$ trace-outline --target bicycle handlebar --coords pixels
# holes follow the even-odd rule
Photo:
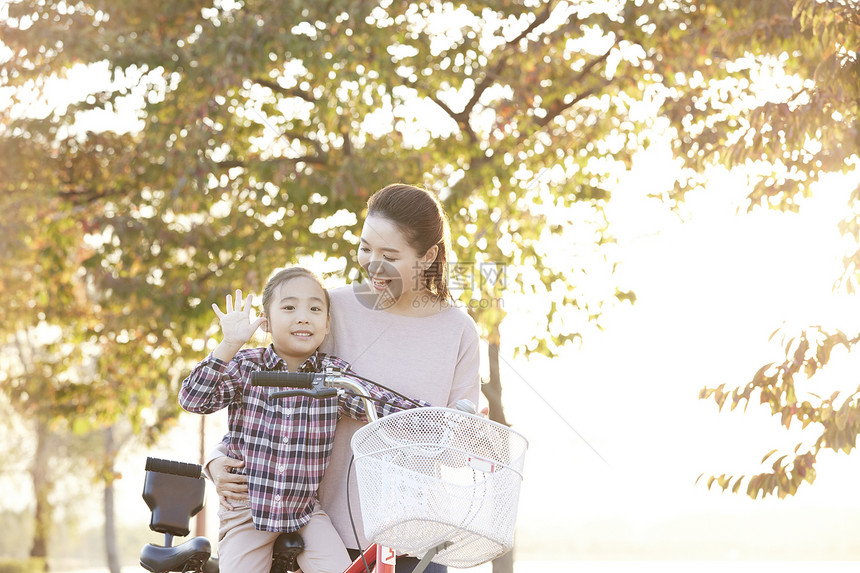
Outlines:
[[[288,386],[298,388],[305,388],[309,389],[313,387],[314,379],[317,373],[297,372],[269,371],[259,371],[251,373],[251,384],[255,386],[280,387]]]
[[[341,369],[328,367],[324,372],[312,373],[277,371],[265,371],[251,372],[251,386],[280,387],[292,387],[293,389],[275,392],[268,396],[270,400],[294,396],[303,396],[315,399],[336,397],[339,388],[358,395],[363,400],[365,404],[368,421],[374,421],[379,418],[366,389],[354,380],[345,377]],[[471,401],[464,399],[457,402],[455,409],[472,414],[476,414],[476,407]]]
[[[288,390],[272,393],[269,397],[269,399],[277,399],[295,396],[303,396],[315,399],[320,399],[332,397],[337,397],[337,390],[333,388],[329,389],[314,389],[308,390],[304,389]]]
[[[278,371],[251,372],[251,386],[280,387],[292,387],[297,389],[284,390],[270,394],[269,399],[276,399],[293,396],[304,396],[316,399],[336,397],[339,388],[360,396],[364,402],[368,421],[375,421],[378,417],[376,410],[370,399],[368,391],[354,380],[344,377],[343,371],[337,368],[326,368],[325,372],[313,373],[302,373]]]
[[[318,373],[275,371],[260,371],[251,373],[251,385],[261,387],[287,387],[292,389],[271,393],[268,400],[278,399],[295,396],[303,396],[315,399],[323,399],[337,396],[337,389],[332,387],[331,380],[333,376],[340,376],[341,372],[332,370]]]

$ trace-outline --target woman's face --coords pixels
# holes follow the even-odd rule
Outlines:
[[[375,215],[368,215],[362,229],[358,254],[358,261],[369,277],[371,287],[379,296],[386,295],[397,299],[405,292],[419,293],[424,291],[422,276],[425,269],[435,259],[437,247],[433,246],[427,253],[418,253],[408,242],[405,236],[396,223],[386,218]]]

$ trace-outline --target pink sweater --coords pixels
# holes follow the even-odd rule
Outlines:
[[[434,315],[420,318],[404,316],[367,308],[358,301],[349,285],[331,291],[331,332],[320,350],[337,356],[350,363],[355,372],[405,395],[440,406],[453,406],[459,399],[467,398],[477,405],[480,385],[479,364],[479,338],[475,323],[462,308],[450,307]],[[347,547],[356,548],[347,508],[346,478],[351,452],[350,441],[353,434],[363,423],[344,417],[338,421],[331,461],[320,484],[319,497],[322,505]],[[366,546],[360,514],[356,480],[353,469],[350,486],[351,505],[361,545]]]

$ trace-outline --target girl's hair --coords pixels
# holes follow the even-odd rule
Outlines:
[[[305,268],[296,266],[282,269],[278,271],[270,277],[264,288],[262,300],[263,308],[263,312],[268,316],[269,312],[269,308],[276,291],[279,286],[295,278],[301,277],[305,277],[315,281],[323,291],[326,307],[327,316],[330,308],[330,301],[328,292],[324,286],[321,279],[311,271]]]
[[[368,201],[368,215],[381,216],[395,223],[405,235],[408,243],[419,255],[423,255],[435,244],[439,249],[434,261],[423,273],[423,283],[426,288],[444,300],[450,298],[447,280],[447,263],[451,240],[448,219],[438,199],[427,190],[406,184],[391,184],[373,194]]]

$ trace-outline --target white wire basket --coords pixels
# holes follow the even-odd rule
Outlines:
[[[387,416],[358,430],[352,440],[365,536],[372,541],[402,553],[418,557],[443,544],[448,544],[431,560],[443,565],[460,568],[472,567],[498,557],[512,548],[523,465],[528,443],[525,437],[507,427],[478,416],[447,408],[418,408]]]

